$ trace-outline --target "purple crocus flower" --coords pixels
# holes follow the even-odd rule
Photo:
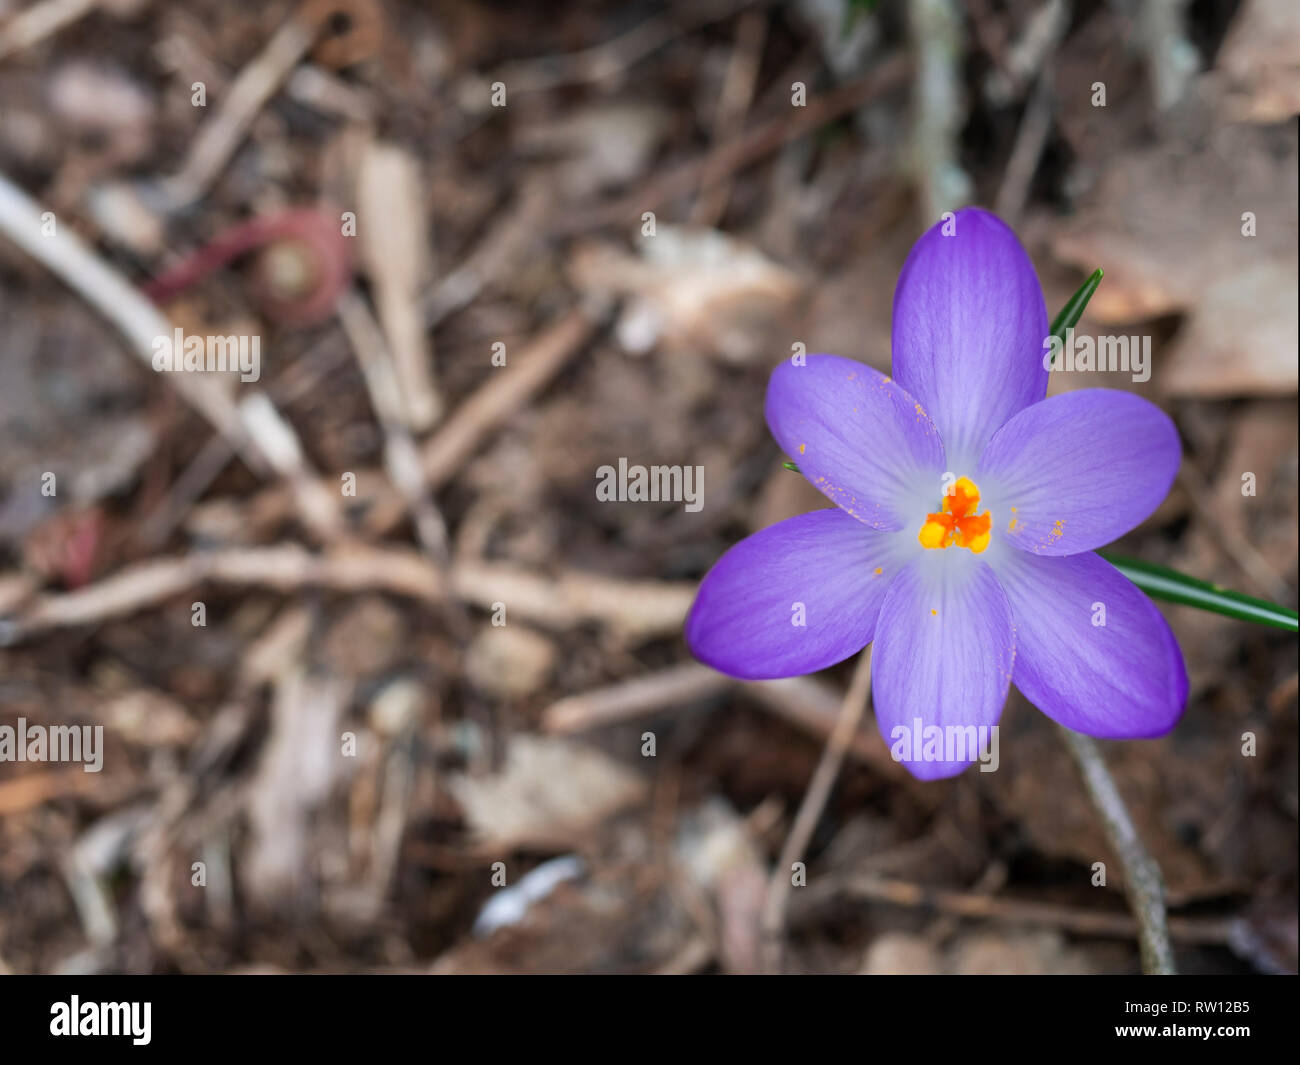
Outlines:
[[[806,674],[840,662],[874,641],[874,703],[880,731],[897,756],[921,780],[953,776],[975,760],[975,750],[957,761],[924,749],[920,735],[902,747],[894,742],[920,725],[926,734],[996,725],[1012,681],[1043,712],[1069,729],[1101,738],[1147,738],[1167,733],[1182,715],[1187,695],[1186,669],[1173,633],[1149,599],[1094,551],[1135,527],[1164,500],[1180,464],[1180,440],[1170,419],[1146,400],[1117,390],[1087,389],[1045,398],[1047,317],[1042,291],[1027,254],[1006,224],[987,212],[967,208],[923,235],[912,250],[898,280],[893,307],[893,377],[845,358],[822,354],[785,362],[772,373],[764,408],[770,431],[811,482],[837,505],[776,523],[730,548],[705,577],[686,623],[685,636],[694,656],[724,673],[752,680]]]

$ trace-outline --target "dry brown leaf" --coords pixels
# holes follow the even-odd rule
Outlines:
[[[1216,60],[1216,67],[1225,77],[1224,110],[1234,118],[1252,122],[1271,123],[1284,120],[1300,111],[1300,5],[1293,0],[1246,0],[1234,19]]]
[[[622,348],[634,354],[646,354],[658,345],[684,353],[706,352],[731,362],[748,362],[767,350],[773,326],[790,307],[802,288],[799,278],[754,247],[715,230],[659,225],[654,235],[640,238],[640,257],[628,256],[609,247],[589,246],[575,254],[571,267],[576,285],[588,291],[629,297],[615,329]]]
[[[580,843],[592,828],[619,810],[642,800],[646,787],[639,776],[592,748],[565,739],[519,734],[511,738],[502,772],[489,775],[456,774],[447,783],[465,812],[466,821],[484,849],[506,853],[520,846],[566,846]]]
[[[443,403],[434,378],[431,347],[424,325],[421,299],[429,275],[428,234],[419,163],[410,153],[395,145],[369,142],[362,153],[357,180],[357,230],[364,267],[374,286],[378,314],[401,386],[407,427],[418,433],[427,430],[441,416]]]
[[[1240,126],[1221,127],[1196,139],[1190,150],[1185,139],[1124,153],[1109,165],[1077,218],[1062,229],[1051,245],[1056,255],[1088,272],[1101,265],[1107,274],[1087,310],[1088,319],[1105,326],[1126,324],[1180,311],[1188,315],[1165,360],[1154,368],[1153,379],[1166,394],[1207,396],[1295,394],[1297,386],[1297,142],[1295,128]],[[1257,236],[1243,235],[1243,213],[1253,213]]]

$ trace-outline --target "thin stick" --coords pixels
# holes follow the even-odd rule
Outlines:
[[[494,71],[490,80],[504,82],[511,93],[537,92],[564,86],[599,82],[625,73],[628,68],[679,36],[727,18],[751,4],[755,0],[740,0],[732,3],[702,5],[679,22],[671,12],[654,15],[620,36],[577,52],[508,62]]]
[[[0,622],[0,645],[8,645],[47,629],[98,623],[157,604],[204,583],[296,591],[306,586],[353,592],[381,590],[430,603],[441,603],[447,593],[446,582],[440,571],[416,552],[393,548],[377,549],[349,543],[322,554],[312,554],[298,544],[287,543],[265,547],[246,547],[197,552],[177,558],[158,559],[129,566],[110,577],[72,592],[46,594],[28,603],[17,617]]]
[[[205,195],[242,142],[257,115],[307,53],[316,35],[317,27],[305,24],[298,14],[293,14],[276,32],[260,53],[243,69],[228,89],[216,113],[200,129],[180,170],[160,183],[168,208],[174,211],[190,206]]]
[[[639,716],[694,703],[721,693],[731,686],[731,679],[704,665],[686,663],[657,672],[562,698],[548,707],[543,713],[542,726],[544,731],[564,734],[624,723]]]
[[[0,59],[28,48],[93,11],[99,4],[99,0],[43,0],[12,16],[0,31]]]
[[[738,682],[704,665],[689,663],[561,698],[542,712],[542,729],[564,735],[627,722],[637,717],[682,708],[737,687],[766,708],[824,741],[835,731],[843,695],[827,684],[809,677],[794,677],[777,680]],[[900,779],[906,774],[899,763],[894,761],[877,732],[868,726],[852,735],[845,751],[849,756],[869,766],[888,779]]]
[[[863,78],[811,99],[792,114],[782,114],[755,127],[722,146],[650,180],[632,193],[584,213],[565,211],[552,228],[553,236],[570,235],[611,225],[628,224],[630,218],[639,221],[642,211],[655,209],[674,196],[692,191],[707,171],[710,181],[717,181],[758,161],[790,141],[811,133],[824,124],[892,90],[905,82],[911,68],[906,56],[897,54],[881,62]]]
[[[121,333],[133,355],[152,369],[157,339],[171,336],[172,324],[155,305],[70,230],[0,175],[0,231],[61,279]],[[264,474],[271,468],[287,478],[305,523],[323,539],[331,539],[342,530],[340,510],[310,470],[293,430],[262,392],[253,393],[237,406],[217,381],[204,375],[167,374],[170,385],[225,437],[255,473]]]
[[[743,682],[741,687],[766,707],[799,727],[825,738],[832,736],[838,720],[843,696],[828,684],[807,675],[776,680]],[[874,724],[852,731],[847,747],[847,754],[872,768],[876,775],[890,781],[903,782],[910,779],[906,769],[890,755],[888,748]]]
[[[1019,217],[1028,196],[1030,185],[1051,130],[1054,106],[1052,87],[1053,70],[1052,63],[1057,47],[1068,29],[1070,17],[1070,4],[1062,2],[1047,5],[1040,16],[1046,22],[1034,24],[1041,27],[1036,37],[1035,58],[1041,65],[1037,81],[1030,95],[995,204],[996,213],[1011,224]]]
[[[530,246],[542,237],[545,221],[553,211],[553,190],[546,180],[524,180],[515,200],[489,232],[481,238],[472,251],[458,266],[438,279],[423,295],[424,326],[430,331],[448,316],[471,303],[484,288],[492,284],[529,253]]]
[[[1139,925],[1128,914],[1100,912],[1090,909],[944,889],[897,880],[867,876],[852,878],[841,884],[828,884],[826,894],[845,892],[853,897],[911,908],[930,909],[952,916],[1058,928],[1080,935],[1127,938],[1139,935]],[[1238,920],[1172,918],[1169,923],[1171,936],[1183,942],[1229,946],[1234,936]]]
[[[1143,971],[1148,974],[1163,975],[1176,973],[1165,910],[1163,878],[1159,866],[1144,847],[1116,785],[1107,769],[1099,745],[1091,738],[1061,727],[1064,741],[1080,770],[1087,793],[1099,815],[1109,844],[1123,871],[1126,895],[1138,927],[1138,937]]]
[[[424,474],[417,445],[405,419],[410,409],[403,406],[403,395],[409,396],[412,388],[410,380],[400,380],[398,361],[387,346],[379,326],[361,295],[354,289],[345,293],[338,306],[339,317],[359,362],[375,414],[384,437],[384,462],[387,473],[410,510],[421,546],[445,576],[451,565],[448,531],[443,515],[434,501]],[[453,631],[458,637],[468,639],[471,628],[470,618],[462,603],[453,598],[448,600],[446,612]]]
[[[392,354],[385,344],[383,334],[361,295],[354,288],[344,294],[338,304],[338,315],[361,369],[375,415],[385,438],[384,462],[386,470],[413,515],[417,534],[422,546],[442,568],[449,565],[448,533],[444,519],[432,500],[419,457],[418,448],[405,420],[402,398],[404,392]]]
[[[740,131],[753,99],[767,31],[767,14],[761,10],[752,10],[742,15],[737,26],[735,47],[727,70],[714,121],[713,136],[714,143],[729,143]],[[731,190],[731,174],[724,174],[718,181],[713,178],[707,165],[702,176],[700,195],[691,214],[691,224],[714,227],[724,214]]]
[[[235,451],[226,436],[212,436],[198,454],[174,481],[166,498],[158,504],[141,525],[137,535],[138,542],[149,554],[161,547],[187,512],[207,490],[235,456]],[[316,387],[327,372],[335,368],[346,354],[341,345],[334,345],[332,351],[318,356],[314,354],[323,345],[319,345],[303,362],[309,369],[294,379],[283,379],[269,386],[270,399],[279,406],[287,406]]]
[[[695,583],[620,579],[574,570],[559,571],[553,575],[544,575],[509,564],[459,560],[452,570],[453,591],[463,600],[484,610],[493,610],[496,603],[509,604],[509,611],[545,627],[561,631],[595,620],[611,628],[629,645],[667,634],[678,635],[697,589]]]
[[[63,223],[44,216],[48,213],[0,174],[0,232],[59,277],[121,333],[133,355],[152,368],[155,338],[172,336],[172,326],[166,317],[112,266],[92,250]],[[168,374],[168,381],[180,395],[228,439],[255,472],[266,472],[267,461],[243,428],[237,407],[225,394],[217,383],[204,375]]]
[[[158,549],[171,534],[186,511],[198,500],[234,457],[234,452],[224,436],[211,436],[196,456],[173,483],[167,495],[143,522],[137,533],[138,543],[151,552]]]
[[[434,490],[445,485],[471,456],[485,436],[515,413],[561,370],[593,334],[596,323],[583,309],[575,309],[562,318],[519,354],[499,374],[495,369],[480,388],[462,402],[423,447],[422,461],[427,482]]]
[[[48,629],[99,623],[157,605],[198,585],[253,586],[288,592],[314,586],[342,592],[383,591],[439,606],[451,595],[486,610],[508,602],[511,614],[562,632],[595,621],[609,627],[630,644],[678,632],[695,593],[694,583],[623,580],[567,570],[551,576],[499,564],[460,561],[447,574],[421,552],[393,547],[376,548],[342,540],[322,553],[312,553],[295,543],[201,551],[176,558],[157,559],[128,566],[109,577],[69,593],[47,593],[22,602],[14,616],[0,619],[0,646],[7,646]]]
[[[257,391],[249,394],[239,405],[239,413],[249,437],[255,441],[271,466],[289,485],[299,516],[310,531],[322,541],[329,542],[340,536],[346,530],[339,497],[332,493],[311,467],[297,434],[292,425],[277,409],[265,391]]]
[[[995,204],[996,213],[1010,224],[1019,218],[1027,199],[1032,179],[1036,171],[1052,125],[1053,105],[1050,68],[1040,75],[1026,108]]]
[[[841,767],[849,744],[859,727],[870,691],[871,646],[861,652],[837,722],[815,770],[769,882],[761,919],[764,962],[767,973],[779,973],[782,961],[782,940],[787,902],[791,886],[791,868],[796,861],[802,860]]]

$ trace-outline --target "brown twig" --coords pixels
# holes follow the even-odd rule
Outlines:
[[[827,684],[811,677],[802,676],[776,680],[745,682],[742,687],[762,704],[784,717],[793,724],[823,738],[831,737],[838,721],[843,695]],[[873,727],[861,727],[852,732],[847,752],[863,764],[871,766],[876,773],[889,781],[900,782],[910,779],[906,769],[892,757],[878,730]]]
[[[374,412],[385,438],[384,464],[390,478],[405,500],[415,520],[416,531],[422,545],[438,564],[445,567],[449,562],[449,541],[445,521],[433,502],[419,457],[418,447],[405,421],[401,400],[402,392],[394,362],[378,325],[361,295],[354,290],[345,294],[339,305],[339,317],[361,369]]]
[[[678,635],[696,591],[695,583],[616,579],[572,570],[549,576],[502,564],[457,561],[453,569],[454,590],[464,600],[489,611],[496,602],[508,604],[511,611],[546,627],[563,631],[588,621],[601,621],[631,644],[658,636]]]
[[[0,231],[71,286],[85,301],[119,330],[134,355],[152,368],[157,339],[172,336],[172,325],[151,301],[66,228],[47,229],[40,207],[0,174]],[[332,539],[342,529],[337,504],[310,471],[294,432],[262,392],[254,392],[238,405],[227,395],[219,381],[204,375],[183,373],[166,375],[175,390],[211,422],[256,473],[264,474],[270,469],[286,477],[305,522],[321,539]]]
[[[735,48],[727,70],[715,117],[712,135],[716,143],[728,144],[739,133],[754,96],[767,30],[767,14],[760,9],[744,12],[737,24]],[[700,194],[691,216],[691,223],[708,227],[715,226],[724,214],[731,190],[731,176],[728,172],[714,177],[715,166],[706,165],[701,178]]]
[[[846,892],[858,898],[912,908],[932,909],[940,913],[958,917],[993,920],[1063,929],[1074,934],[1131,938],[1139,934],[1139,924],[1129,915],[975,893],[950,890],[872,876],[864,876],[827,884],[816,895]],[[1171,936],[1182,942],[1219,945],[1226,945],[1232,940],[1237,921],[1172,918],[1168,925]]]
[[[157,337],[170,337],[173,328],[164,315],[114,268],[63,225],[47,232],[41,207],[0,174],[0,231],[72,288],[85,302],[114,326],[125,339],[132,354],[151,368]],[[267,468],[266,458],[245,432],[236,405],[225,393],[218,382],[203,375],[171,374],[168,378],[177,392],[225,436],[255,472],[264,473]]]
[[[506,272],[528,252],[530,244],[544,236],[543,223],[552,213],[554,201],[554,191],[549,181],[525,179],[512,204],[502,212],[500,219],[456,268],[441,277],[427,289],[423,297],[424,320],[427,328],[432,329],[449,315],[469,304],[485,288]]]
[[[444,576],[449,574],[451,562],[448,529],[442,514],[434,500],[420,460],[419,449],[406,421],[407,409],[402,402],[406,382],[399,381],[398,364],[386,345],[380,328],[362,297],[355,290],[346,293],[339,306],[339,317],[360,365],[374,411],[384,437],[384,465],[390,479],[401,495],[414,521],[416,533],[422,547]],[[453,632],[462,640],[469,640],[470,620],[460,601],[453,599],[447,603],[446,615]]]
[[[762,936],[765,971],[776,974],[782,967],[783,935],[787,902],[792,886],[791,874],[793,864],[803,858],[841,767],[851,739],[858,730],[870,692],[871,647],[867,646],[860,654],[835,727],[823,751],[772,873],[762,912]]]
[[[448,597],[448,580],[440,568],[420,552],[396,548],[373,548],[347,540],[316,554],[296,544],[222,549],[136,564],[74,592],[46,594],[22,600],[12,617],[0,621],[0,646],[12,644],[48,629],[99,623],[152,607],[203,583],[262,587],[289,593],[305,587],[321,587],[344,592],[381,591],[441,605]],[[490,611],[497,602],[508,604],[512,615],[563,631],[592,621],[607,625],[631,643],[678,632],[695,592],[694,584],[620,580],[571,570],[548,576],[499,564],[459,562],[450,571],[451,592],[462,601]]]
[[[516,356],[507,356],[507,367],[493,369],[486,383],[461,403],[423,447],[422,461],[427,481],[435,489],[448,482],[472,454],[486,434],[515,412],[558,373],[591,336],[596,326],[592,316],[586,310],[578,309],[570,312]]]
[[[0,59],[28,48],[88,14],[99,6],[100,0],[41,0],[28,8],[12,16],[0,29]]]
[[[502,81],[512,93],[536,92],[564,86],[599,82],[617,75],[677,37],[731,16],[756,0],[731,0],[727,3],[698,5],[690,17],[679,22],[670,11],[653,16],[616,38],[577,52],[509,62],[499,67],[490,75],[489,81]]]
[[[186,513],[211,485],[235,456],[235,451],[227,437],[213,436],[173,482],[163,500],[156,505],[139,527],[136,540],[147,553],[157,550],[171,534]],[[335,344],[330,346],[318,345],[309,356],[300,361],[301,370],[297,374],[279,378],[268,387],[269,397],[278,407],[288,406],[319,384],[323,377],[341,363],[347,355],[343,345]],[[270,491],[283,491],[283,485]]]
[[[653,178],[633,193],[588,212],[563,213],[552,231],[557,235],[570,235],[639,218],[643,211],[654,209],[673,196],[688,192],[697,185],[706,169],[713,181],[751,165],[788,142],[811,132],[820,126],[903,84],[911,69],[907,56],[896,54],[883,61],[868,75],[824,95],[810,99],[805,106],[772,119],[741,135],[716,151],[685,163],[663,175]]]
[[[179,171],[161,182],[160,189],[168,209],[175,211],[190,206],[204,196],[243,140],[257,115],[307,53],[315,40],[318,28],[302,17],[301,13],[295,13],[284,22],[263,49],[241,72],[225,93],[217,111],[199,130]]]
[[[834,733],[843,696],[826,683],[805,676],[767,681],[738,682],[702,664],[688,663],[563,698],[550,705],[543,713],[542,728],[553,733],[572,733],[612,725],[714,696],[735,686],[769,710],[824,741]],[[875,729],[859,728],[850,738],[846,753],[891,779],[901,779],[906,771],[889,756],[888,750]]]
[[[726,690],[732,683],[729,678],[703,665],[688,663],[604,687],[565,697],[550,705],[543,713],[542,726],[545,731],[556,733],[575,733],[619,723],[672,706],[686,704],[710,697]]]
[[[151,607],[205,582],[264,587],[288,592],[311,585],[345,591],[383,590],[430,602],[440,602],[447,591],[436,568],[415,552],[347,545],[318,556],[293,543],[261,548],[243,548],[205,552],[137,564],[75,592],[44,595],[27,604],[17,617],[6,623],[0,643],[14,642],[51,628],[93,624]]]
[[[254,440],[272,468],[288,484],[300,519],[316,538],[325,542],[333,541],[344,533],[345,527],[340,494],[329,489],[312,468],[294,428],[275,406],[265,391],[251,392],[239,405],[241,420],[250,438]]]
[[[1013,224],[1018,220],[1027,198],[1031,182],[1052,126],[1053,101],[1050,74],[1045,70],[1039,77],[1025,110],[1013,149],[1005,171],[995,204],[995,212],[1008,223]]]
[[[1013,225],[1023,209],[1034,174],[1051,130],[1054,104],[1052,89],[1052,58],[1069,25],[1070,7],[1069,3],[1059,2],[1047,6],[1042,17],[1047,22],[1038,30],[1042,42],[1036,45],[1035,60],[1041,66],[1037,81],[1029,98],[995,204],[996,213]]]
[[[1064,741],[1079,768],[1088,795],[1101,820],[1106,837],[1122,869],[1126,894],[1136,922],[1143,970],[1147,974],[1163,975],[1176,973],[1166,916],[1163,878],[1158,865],[1144,847],[1116,785],[1105,765],[1104,758],[1095,740],[1060,726]]]

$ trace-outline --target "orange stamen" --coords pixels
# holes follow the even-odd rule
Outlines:
[[[941,512],[928,514],[918,534],[919,542],[927,549],[938,549],[953,546],[965,547],[977,554],[986,549],[991,538],[992,516],[987,510],[981,514],[976,514],[980,501],[979,488],[967,478],[961,477],[943,498]]]

